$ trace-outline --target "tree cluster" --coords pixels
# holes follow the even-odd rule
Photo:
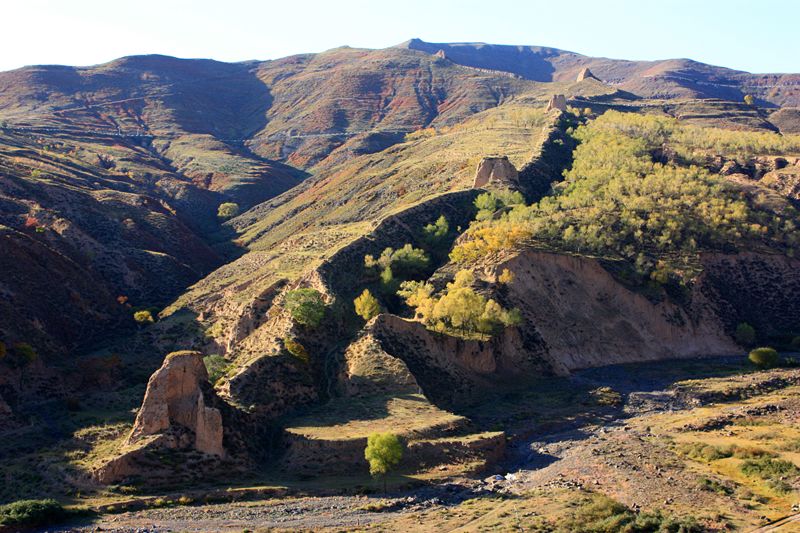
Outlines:
[[[417,318],[436,331],[449,331],[464,335],[485,337],[497,334],[506,327],[519,325],[522,317],[517,309],[509,310],[505,309],[493,299],[488,299],[471,288],[475,281],[472,271],[462,269],[440,294],[436,294],[433,286],[429,282],[407,281],[402,284],[398,294],[405,299],[406,303],[415,310]]]

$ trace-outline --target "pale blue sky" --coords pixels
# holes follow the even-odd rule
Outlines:
[[[202,57],[228,61],[275,58],[302,52],[316,52],[343,45],[374,48],[386,47],[415,37],[434,42],[474,41],[549,46],[590,55],[630,59],[659,59],[682,57],[753,72],[800,72],[800,0],[662,0],[655,2],[640,0],[480,0],[439,1],[435,0],[318,0],[230,0],[218,1],[196,0],[3,0],[0,33],[0,71],[31,64],[91,65],[132,54],[159,53],[181,57]]]

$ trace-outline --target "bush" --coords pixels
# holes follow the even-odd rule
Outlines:
[[[752,326],[747,323],[741,323],[736,327],[735,338],[740,345],[748,347],[754,345],[756,338],[756,334],[755,330]]]
[[[771,368],[777,365],[780,361],[780,357],[778,353],[775,349],[768,347],[760,347],[762,348],[757,348],[751,351],[748,356],[749,361],[751,362],[759,368],[764,369]]]
[[[287,337],[283,339],[284,346],[289,353],[296,358],[302,362],[306,364],[310,364],[310,359],[309,354],[305,347],[301,343],[295,339],[290,337]]]
[[[224,357],[216,354],[212,354],[203,358],[204,363],[208,374],[209,383],[215,384],[225,375],[231,366]]]
[[[303,288],[286,292],[285,298],[285,306],[294,320],[300,324],[311,327],[317,327],[324,317],[325,311],[325,304],[321,293],[315,289],[307,288]]]
[[[441,215],[434,224],[428,224],[423,229],[423,239],[429,248],[436,250],[440,249],[446,241],[450,231],[449,224],[445,216]]]
[[[780,481],[789,476],[796,476],[800,473],[800,469],[793,463],[789,461],[767,457],[761,457],[756,459],[745,460],[740,467],[741,472],[749,476],[755,476],[765,480]]]
[[[355,312],[366,321],[368,321],[380,313],[380,305],[378,301],[367,288],[354,301]]]
[[[699,442],[681,444],[678,448],[678,452],[694,460],[709,462],[730,457],[734,454],[734,447],[719,447]]]
[[[660,512],[650,512],[636,513],[623,504],[604,495],[595,494],[590,498],[582,502],[555,530],[560,533],[616,533],[620,532],[639,533],[700,533],[706,530],[693,518],[689,517],[678,519],[663,516]]]
[[[14,357],[17,363],[22,366],[32,363],[38,359],[38,354],[34,348],[30,344],[23,342],[18,342],[13,345],[12,349]]]
[[[68,515],[67,511],[57,501],[50,499],[43,500],[23,500],[0,506],[0,525],[5,526],[32,527],[41,527],[65,519]]]
[[[142,310],[134,312],[133,317],[137,324],[141,325],[145,325],[154,323],[154,319],[150,310]]]
[[[228,219],[234,217],[239,214],[239,208],[238,204],[231,202],[226,202],[219,205],[218,209],[217,216],[222,219]]]

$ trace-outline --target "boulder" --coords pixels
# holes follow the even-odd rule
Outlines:
[[[555,109],[562,111],[566,111],[567,103],[565,95],[561,94],[556,94],[551,96],[546,109],[546,112],[549,112]]]
[[[583,68],[579,73],[577,77],[576,82],[580,82],[584,80],[589,78],[597,80],[599,79],[595,76],[593,74],[589,69],[590,68]]]
[[[492,182],[499,183],[503,185],[516,185],[518,181],[518,172],[514,165],[509,161],[507,156],[494,156],[490,157],[483,157],[477,166],[473,188],[481,188]]]
[[[163,439],[162,442],[168,447],[182,447],[188,445],[201,452],[211,455],[224,456],[222,415],[218,409],[207,407],[202,387],[207,383],[208,377],[201,353],[193,351],[181,351],[169,354],[161,367],[150,378],[142,406],[138,414],[132,431],[128,439],[128,444],[134,444],[148,436],[177,432],[185,434],[187,429],[194,439]]]

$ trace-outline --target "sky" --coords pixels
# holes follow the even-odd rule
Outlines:
[[[707,63],[753,72],[800,72],[800,0],[561,0],[371,0],[260,0],[3,0],[0,33],[0,71],[36,64],[94,65],[127,55],[157,53],[186,58],[210,58],[225,61],[277,58],[299,53],[317,52],[340,46],[383,48],[417,37],[430,42],[473,42],[549,46],[593,56],[645,60],[686,57]]]

